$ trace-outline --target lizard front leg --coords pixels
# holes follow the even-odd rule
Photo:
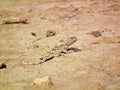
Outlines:
[[[60,49],[60,54],[62,55],[70,53],[68,51],[68,47],[64,47]]]
[[[62,47],[61,53],[66,54],[74,52],[73,50],[69,50],[69,48],[68,47],[64,47],[63,49]]]

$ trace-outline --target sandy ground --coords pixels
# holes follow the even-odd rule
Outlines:
[[[23,0],[25,1],[20,0],[16,1],[17,0],[0,0],[0,22],[6,18],[12,18],[16,17],[25,18],[29,20],[29,24],[20,24],[0,25],[0,63],[5,63],[8,67],[4,69],[0,69],[0,90],[50,90],[48,89],[55,90],[120,90],[120,4],[119,0],[85,0],[80,1],[72,0],[72,2],[69,0],[62,0],[58,2],[54,2],[55,0],[42,1],[38,0]],[[59,40],[64,39],[70,36],[76,36],[79,40],[71,46],[81,50],[78,52],[74,52],[63,56],[57,57],[51,60],[40,65],[23,65],[22,62],[24,60],[31,62],[38,61],[41,56],[46,52],[51,49],[54,45],[58,43]],[[38,86],[33,86],[33,80],[36,78],[41,78],[45,76],[49,76],[53,82],[53,86],[51,87],[42,88]],[[46,37],[45,35],[47,30],[51,30],[56,31],[56,36]],[[101,32],[101,36],[95,37],[91,34],[89,34],[93,31],[97,31]],[[36,36],[32,36],[30,32],[36,33]],[[41,40],[34,41],[39,38]]]

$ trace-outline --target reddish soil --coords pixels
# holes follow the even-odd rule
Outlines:
[[[14,18],[18,17],[27,19],[29,22],[29,24],[8,24],[0,25],[0,63],[5,63],[8,67],[0,70],[0,90],[50,90],[48,89],[55,90],[120,90],[120,1],[118,0],[58,0],[23,0],[25,1],[19,0],[0,0],[0,22],[7,18]],[[29,62],[33,62],[38,61],[41,56],[46,52],[51,49],[54,45],[58,43],[59,40],[64,39],[71,36],[76,36],[79,40],[70,47],[76,48],[81,50],[80,51],[71,53],[63,56],[57,57],[51,60],[39,65],[23,65],[21,61],[25,60]],[[46,87],[41,89],[41,87],[32,85],[35,78],[41,78],[45,76],[49,76],[51,78],[53,85],[52,87]],[[46,37],[45,35],[48,30],[52,30],[56,32],[56,36]],[[100,33],[97,37],[90,32],[98,31]],[[31,35],[31,32],[36,34],[36,36]]]

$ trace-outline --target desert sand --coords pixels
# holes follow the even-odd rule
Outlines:
[[[0,0],[0,23],[7,18],[23,18],[28,20],[29,24],[6,24],[0,25],[0,64],[5,63],[7,67],[0,70],[0,90],[120,90],[120,1],[118,0]],[[34,62],[39,61],[40,56],[41,57],[56,44],[62,39],[63,40],[69,36],[74,36],[78,38],[77,42],[74,43],[71,47],[79,49],[79,51],[74,52],[58,57],[52,59],[42,64],[36,65],[23,65],[21,61],[25,60],[29,62]],[[34,85],[33,82],[34,79],[39,78],[46,77],[46,75],[50,77],[53,84],[51,87],[47,86],[43,88]],[[56,32],[56,35],[50,37],[46,37],[47,30],[52,30]],[[101,33],[96,36],[93,32],[97,32]],[[35,36],[30,33],[36,34]]]

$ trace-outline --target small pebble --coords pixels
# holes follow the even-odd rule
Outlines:
[[[99,31],[92,31],[91,34],[92,35],[95,37],[99,37],[102,36],[101,32]]]
[[[0,69],[6,68],[6,64],[2,63],[0,66]]]
[[[32,32],[31,33],[32,36],[36,36],[36,33]]]
[[[46,33],[46,37],[48,37],[56,35],[56,32],[51,30],[48,30]]]

